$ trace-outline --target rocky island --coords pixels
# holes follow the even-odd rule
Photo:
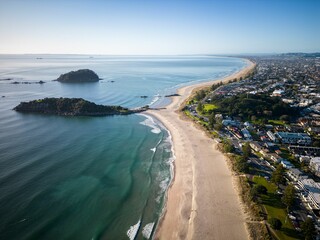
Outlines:
[[[80,69],[80,70],[68,72],[69,73],[62,74],[55,80],[63,83],[74,83],[93,82],[98,82],[100,79],[97,74],[93,71],[89,69]]]
[[[120,106],[114,106],[98,105],[92,102],[90,102],[81,98],[45,98],[43,99],[35,100],[28,102],[22,102],[12,110],[14,110],[19,112],[32,113],[49,114],[65,116],[96,116],[119,115],[124,115],[146,111],[147,107],[131,110]]]

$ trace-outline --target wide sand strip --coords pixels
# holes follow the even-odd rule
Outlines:
[[[239,72],[220,80],[183,87],[177,91],[181,96],[172,98],[172,102],[164,109],[158,110],[148,110],[147,113],[155,117],[165,125],[172,135],[173,145],[176,157],[174,179],[168,192],[168,196],[165,213],[156,233],[156,238],[165,240],[176,239],[219,239],[223,240],[238,239],[248,239],[248,234],[245,227],[245,217],[241,207],[240,201],[232,181],[232,174],[227,165],[224,155],[216,149],[216,143],[211,139],[191,122],[182,117],[178,110],[183,102],[191,95],[193,90],[212,85],[215,82],[223,81],[225,82],[245,75],[254,67],[253,63],[248,61],[249,65]]]

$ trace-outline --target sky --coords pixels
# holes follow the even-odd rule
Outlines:
[[[320,1],[316,0],[163,0],[0,0],[0,53],[19,54],[31,53],[74,54],[147,55],[202,54],[233,54],[301,52],[320,52]]]

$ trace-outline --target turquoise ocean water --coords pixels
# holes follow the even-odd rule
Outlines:
[[[0,239],[145,239],[152,238],[165,203],[165,193],[171,180],[173,155],[170,136],[160,123],[153,119],[140,114],[125,116],[101,117],[65,117],[18,113],[12,110],[19,102],[47,97],[80,97],[99,104],[118,105],[132,108],[150,104],[155,107],[169,103],[163,96],[174,92],[180,86],[222,77],[237,71],[247,65],[242,59],[205,56],[146,57],[140,56],[124,56],[120,57],[69,55],[0,55]],[[99,83],[77,84],[63,84],[51,81],[63,73],[87,67],[93,70],[103,79]],[[46,84],[10,84],[15,81],[34,83],[41,80]],[[144,94],[149,98],[140,98]]]

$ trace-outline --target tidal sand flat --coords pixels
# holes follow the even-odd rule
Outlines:
[[[172,136],[175,155],[174,179],[168,193],[165,214],[157,233],[156,238],[163,239],[248,239],[248,236],[245,225],[245,217],[242,211],[238,194],[233,184],[231,171],[228,167],[224,155],[216,149],[216,143],[190,121],[189,121],[178,111],[182,104],[192,93],[196,89],[212,85],[215,81],[184,87],[178,90],[179,97],[173,97],[171,103],[163,109],[159,110],[149,110],[148,113],[161,121],[169,130]],[[248,62],[247,67],[237,73],[220,80],[225,82],[243,76],[255,66],[252,62]]]

